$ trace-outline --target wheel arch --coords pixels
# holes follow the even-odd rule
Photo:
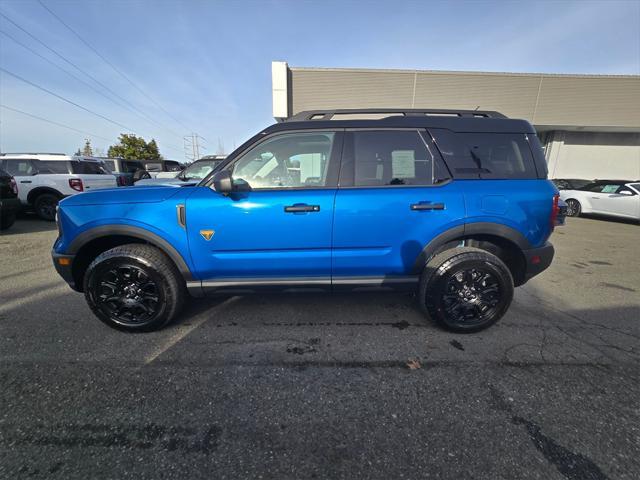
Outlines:
[[[485,222],[477,222],[458,226],[445,231],[434,238],[426,245],[418,256],[413,266],[412,274],[419,274],[430,259],[442,251],[459,246],[472,246],[489,252],[499,257],[508,267],[513,277],[516,286],[523,284],[525,280],[526,260],[523,250],[533,248],[525,236],[513,228],[501,224]]]
[[[34,202],[37,197],[43,194],[51,194],[56,196],[60,199],[64,197],[64,194],[54,188],[46,186],[39,186],[32,189],[27,195],[27,201],[29,205],[33,205]]]
[[[142,228],[125,225],[104,225],[87,230],[76,237],[69,246],[66,253],[74,256],[72,272],[76,287],[81,291],[85,272],[91,262],[101,253],[117,246],[132,243],[148,244],[163,252],[174,264],[186,282],[193,279],[190,269],[182,256],[168,241],[156,234]]]

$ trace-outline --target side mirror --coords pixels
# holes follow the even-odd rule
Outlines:
[[[212,179],[212,186],[213,190],[221,194],[225,195],[230,193],[234,190],[233,181],[231,174],[228,170],[222,170],[222,171],[215,173]]]

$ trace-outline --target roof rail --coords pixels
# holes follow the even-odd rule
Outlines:
[[[17,155],[56,155],[65,156],[68,154],[62,153],[38,152],[2,152],[4,153],[0,153],[0,156]]]
[[[508,118],[504,115],[495,111],[473,110],[437,109],[411,109],[399,108],[395,109],[385,108],[370,108],[366,109],[345,109],[323,110],[312,110],[299,112],[285,121],[330,120],[335,116],[350,115],[348,116],[365,115],[374,115],[401,116],[450,116],[472,118]]]

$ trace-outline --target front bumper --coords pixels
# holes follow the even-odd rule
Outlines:
[[[542,247],[531,249],[523,250],[526,262],[524,280],[525,282],[547,269],[552,262],[555,251],[553,246],[550,242],[546,242]]]
[[[73,263],[75,256],[56,253],[55,251],[52,251],[52,258],[54,266],[59,275],[66,281],[73,290],[80,291],[79,287],[76,284],[73,274],[72,269]]]

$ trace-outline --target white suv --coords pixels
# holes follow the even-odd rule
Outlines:
[[[24,207],[33,208],[40,218],[51,221],[55,219],[56,206],[60,199],[83,191],[117,187],[116,177],[106,168],[103,161],[92,157],[72,156],[61,154],[21,154],[0,154],[0,167],[14,177],[19,186],[19,199]]]

